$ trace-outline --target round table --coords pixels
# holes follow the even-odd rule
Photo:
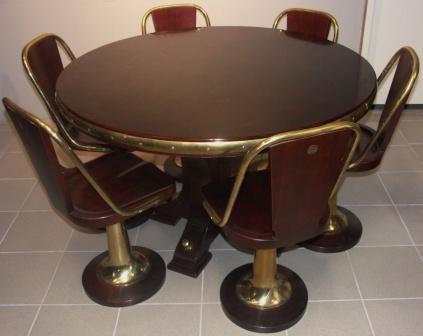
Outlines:
[[[58,102],[69,119],[83,130],[106,141],[131,149],[196,158],[191,160],[185,159],[184,166],[190,167],[185,173],[183,194],[197,208],[201,208],[200,186],[208,179],[195,179],[195,170],[203,163],[197,158],[233,156],[240,155],[266,137],[282,132],[307,128],[324,124],[340,119],[356,121],[365,113],[376,92],[376,76],[370,64],[355,52],[341,45],[327,41],[307,39],[300,35],[274,29],[251,27],[209,27],[175,33],[160,33],[133,37],[109,44],[89,52],[68,65],[59,77],[56,87]],[[197,213],[190,204],[189,216],[190,220],[175,252],[174,269],[193,276],[197,275],[210,257],[207,249],[216,234]]]

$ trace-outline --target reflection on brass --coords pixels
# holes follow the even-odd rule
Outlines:
[[[337,21],[335,17],[330,14],[326,12],[309,9],[299,8],[290,8],[280,13],[276,18],[273,24],[273,29],[277,29],[278,26],[283,17],[287,15],[289,12],[293,11],[311,13],[322,15],[327,17],[331,22],[331,24],[333,28],[333,42],[337,42],[338,40],[339,30],[339,26]]]
[[[193,249],[193,245],[191,241],[187,239],[183,239],[181,242],[181,244],[186,251],[191,251]]]
[[[307,150],[307,154],[309,155],[313,155],[317,153],[318,149],[318,145],[310,145]]]
[[[101,186],[91,174],[69,145],[62,137],[59,133],[55,131],[38,117],[24,110],[6,98],[8,105],[12,106],[15,112],[22,115],[26,119],[37,125],[47,133],[54,142],[58,145],[65,155],[75,166],[86,179],[89,184],[93,187],[110,208],[118,214],[124,217],[131,217],[139,214],[150,208],[166,201],[160,194],[151,198],[148,202],[146,202],[141,206],[137,208],[129,210],[126,210],[118,206],[108,195]]]
[[[181,7],[193,7],[202,14],[203,17],[205,21],[207,27],[211,26],[209,17],[205,10],[201,7],[195,4],[185,3],[183,4],[177,4],[163,5],[151,8],[145,13],[142,19],[141,26],[141,31],[144,36],[147,32],[146,31],[147,20],[148,18],[154,11],[168,8]]]
[[[23,48],[22,55],[22,63],[31,82],[42,99],[48,110],[50,115],[60,131],[60,132],[64,137],[66,141],[72,145],[72,147],[78,150],[101,152],[108,152],[111,150],[106,146],[79,143],[70,133],[65,124],[62,111],[58,110],[56,106],[45,93],[42,89],[32,69],[29,59],[29,54],[32,48],[46,38],[53,38],[55,41],[67,55],[71,61],[75,60],[75,56],[63,39],[56,35],[51,33],[45,33],[33,39]]]
[[[341,212],[338,210],[337,205],[337,194],[335,193],[331,198],[329,201],[330,213],[330,215],[327,224],[326,230],[324,233],[327,235],[334,235],[340,233],[348,224],[348,220],[346,216]]]
[[[386,126],[387,126],[394,115],[396,110],[403,104],[405,103],[413,87],[418,75],[419,71],[419,60],[417,55],[413,48],[409,47],[404,47],[396,52],[382,72],[378,78],[377,83],[378,87],[380,86],[388,74],[399,60],[402,52],[406,50],[409,52],[413,60],[413,66],[411,75],[403,89],[398,96],[397,100],[389,108],[386,118],[379,124],[377,129],[371,140],[370,140],[365,149],[361,152],[359,157],[355,161],[350,164],[349,169],[351,169],[359,165],[366,157],[372,148],[376,143],[385,130]]]
[[[266,288],[273,287],[275,284],[276,278],[275,280],[276,268],[276,249],[259,249],[261,250],[256,250],[255,255],[253,269],[253,276],[252,283],[255,287],[262,288]]]
[[[109,284],[116,285],[127,285],[142,279],[147,275],[150,269],[150,264],[147,258],[137,251],[131,251],[126,229],[124,227],[120,222],[112,225],[106,226],[109,256],[102,261],[97,271],[97,276]]]
[[[178,156],[174,158],[175,165],[180,168],[182,168],[182,160],[180,156]]]
[[[138,252],[134,251],[132,256],[128,264],[122,265],[113,266],[108,263],[108,259],[105,259],[100,265],[97,271],[97,276],[104,281],[112,285],[128,285],[135,282],[139,281],[145,278],[150,270],[149,260]]]
[[[330,198],[335,195],[340,185],[340,183],[351,160],[354,152],[358,144],[360,132],[357,124],[349,122],[337,122],[313,128],[296,131],[292,131],[279,134],[270,137],[263,140],[254,147],[250,148],[245,155],[236,178],[222,219],[220,218],[209,203],[205,200],[202,202],[204,207],[215,224],[221,227],[225,226],[227,224],[244,178],[250,164],[257,155],[272,146],[285,142],[297,140],[348,129],[352,131],[354,135],[354,139],[351,143],[343,168],[333,189]]]
[[[253,268],[253,274],[248,274],[240,279],[236,286],[236,291],[237,295],[244,303],[257,309],[268,309],[280,306],[287,302],[291,296],[292,290],[291,285],[288,280],[284,278],[281,274],[277,273],[276,254],[276,249],[271,249],[267,250],[257,250],[255,256]]]

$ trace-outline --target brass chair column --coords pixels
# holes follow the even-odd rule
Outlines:
[[[277,272],[276,249],[260,249],[255,251],[255,256],[253,266],[253,274],[248,274],[240,279],[239,283],[236,287],[237,295],[244,303],[257,309],[268,309],[278,307],[286,303],[291,296],[292,290],[291,284],[282,274]]]
[[[129,242],[127,231],[121,223],[106,226],[108,246],[108,256],[100,263],[98,273],[99,275],[105,282],[116,285],[125,285],[137,281],[146,276],[150,269],[150,265],[147,258],[137,251],[132,251]]]

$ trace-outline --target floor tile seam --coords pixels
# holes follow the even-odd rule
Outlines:
[[[14,218],[8,227],[0,241],[0,246],[2,245],[13,225],[16,221],[17,217],[18,217],[21,210],[26,202],[29,198],[32,192],[37,184],[37,182],[36,180],[33,184],[19,207],[19,208],[16,212],[16,214]]]
[[[119,322],[120,315],[121,311],[121,309],[119,306],[116,316],[116,318],[114,326],[113,333],[112,335],[115,336],[116,334]]]
[[[200,300],[201,304],[200,304],[199,329],[199,336],[202,336],[203,320],[203,309],[204,291],[204,270],[202,270],[201,275],[201,289]]]
[[[351,257],[349,251],[345,251],[350,267],[350,268],[352,272],[355,284],[359,294],[361,303],[365,313],[368,323],[371,332],[373,336],[376,336],[367,308],[366,304],[363,298],[362,292],[360,287],[356,273],[352,263]]]
[[[415,158],[421,163],[423,163],[423,161],[420,157],[417,152],[413,147],[411,144],[410,147],[409,145],[411,151],[414,155]]]
[[[385,175],[394,174],[419,174],[423,173],[423,169],[408,169],[406,170],[378,170],[378,172],[377,173]],[[420,159],[419,160],[420,162]]]
[[[40,306],[39,302],[38,304],[26,303],[24,304],[18,303],[14,304],[0,304],[0,308],[15,307],[36,307]]]
[[[32,332],[39,315],[42,308],[44,304],[49,292],[56,275],[63,259],[65,254],[63,253],[62,253],[57,262],[55,268],[47,286],[40,305],[35,315],[27,334],[27,336],[30,336]],[[70,233],[64,248],[66,250],[70,242],[73,235],[74,229],[72,229]]]
[[[19,213],[43,213],[47,212],[55,214],[57,213],[52,209],[38,209],[40,210],[35,209],[31,209],[27,210],[28,209],[23,209],[19,211],[21,212]]]
[[[390,193],[379,174],[376,174],[379,179],[389,198],[394,206],[394,209],[402,224],[407,233],[408,236],[417,254],[417,255],[421,262],[423,262],[423,257],[419,250],[419,249],[416,245],[416,243],[409,230],[402,216],[393,200],[393,199]]]
[[[385,207],[392,206],[392,204],[384,203],[367,204],[365,203],[338,203],[339,206],[347,207],[351,206],[362,207]]]
[[[106,251],[105,249],[101,250],[30,250],[4,251],[0,251],[0,255],[3,254],[52,254],[56,253],[56,254],[60,253],[69,254],[89,254],[102,253]],[[358,245],[354,248],[393,248],[410,247],[414,248],[415,246],[419,247],[423,246],[420,242],[415,244],[410,244],[376,245]],[[223,250],[209,250],[212,252],[239,252],[235,249],[225,249]],[[170,252],[174,252],[174,250],[157,250],[155,251],[160,253],[164,252],[168,253]]]
[[[140,306],[160,306],[167,305],[184,306],[193,306],[191,305],[199,306],[201,305],[201,301],[197,301],[199,302],[144,302],[137,304]]]
[[[0,248],[7,235],[17,218],[19,214],[19,212],[16,212],[12,220],[6,230],[2,236],[1,238],[0,236]]]
[[[40,305],[39,306],[28,331],[27,336],[30,336],[32,332],[41,310],[43,306],[45,300],[49,291],[56,274],[58,270],[62,260],[64,256],[64,254],[62,254],[57,262],[54,270],[50,280],[48,284]]]
[[[316,300],[309,300],[308,303],[322,303],[355,302],[362,302],[360,301],[369,302],[406,301],[423,301],[423,297],[391,297],[389,298],[374,298],[352,299],[338,299]],[[76,307],[95,306],[97,307],[102,306],[96,303],[45,303],[41,304],[33,303],[9,303],[7,304],[0,304],[0,308],[15,307],[36,307],[40,306],[47,307]],[[165,306],[169,305],[176,306],[200,306],[201,302],[159,302],[155,303],[141,303],[136,306]],[[203,302],[202,304],[207,306],[220,305],[222,302]]]
[[[9,145],[8,145],[5,150],[5,153],[10,154],[23,154],[24,152],[25,151],[19,150],[9,150],[7,149]]]
[[[34,176],[32,177],[0,177],[0,182],[15,181],[21,181],[32,180],[36,182],[37,180],[38,179]]]

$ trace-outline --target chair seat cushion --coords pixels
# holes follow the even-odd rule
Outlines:
[[[273,238],[271,214],[271,199],[269,176],[268,170],[254,172],[248,172],[245,177],[227,225],[222,230],[235,245],[241,245],[249,248],[253,248],[254,241],[262,247],[268,243],[272,244],[274,240]],[[210,205],[220,218],[223,217],[226,207],[234,182],[235,178],[229,178],[222,181],[216,181],[204,187],[203,190],[205,201]]]
[[[175,188],[173,180],[152,164],[147,162],[128,152],[120,151],[116,151],[102,156],[89,162],[85,165],[87,169],[97,182],[114,202],[118,206],[126,210],[132,210],[155,197],[159,195],[162,200],[167,200],[173,195]],[[95,190],[77,170],[67,177],[68,187],[71,191],[70,196],[72,200],[73,208],[71,215],[74,219],[86,225],[91,221],[95,222],[96,227],[104,225],[111,224],[121,221],[123,217],[115,213],[105,202]]]

